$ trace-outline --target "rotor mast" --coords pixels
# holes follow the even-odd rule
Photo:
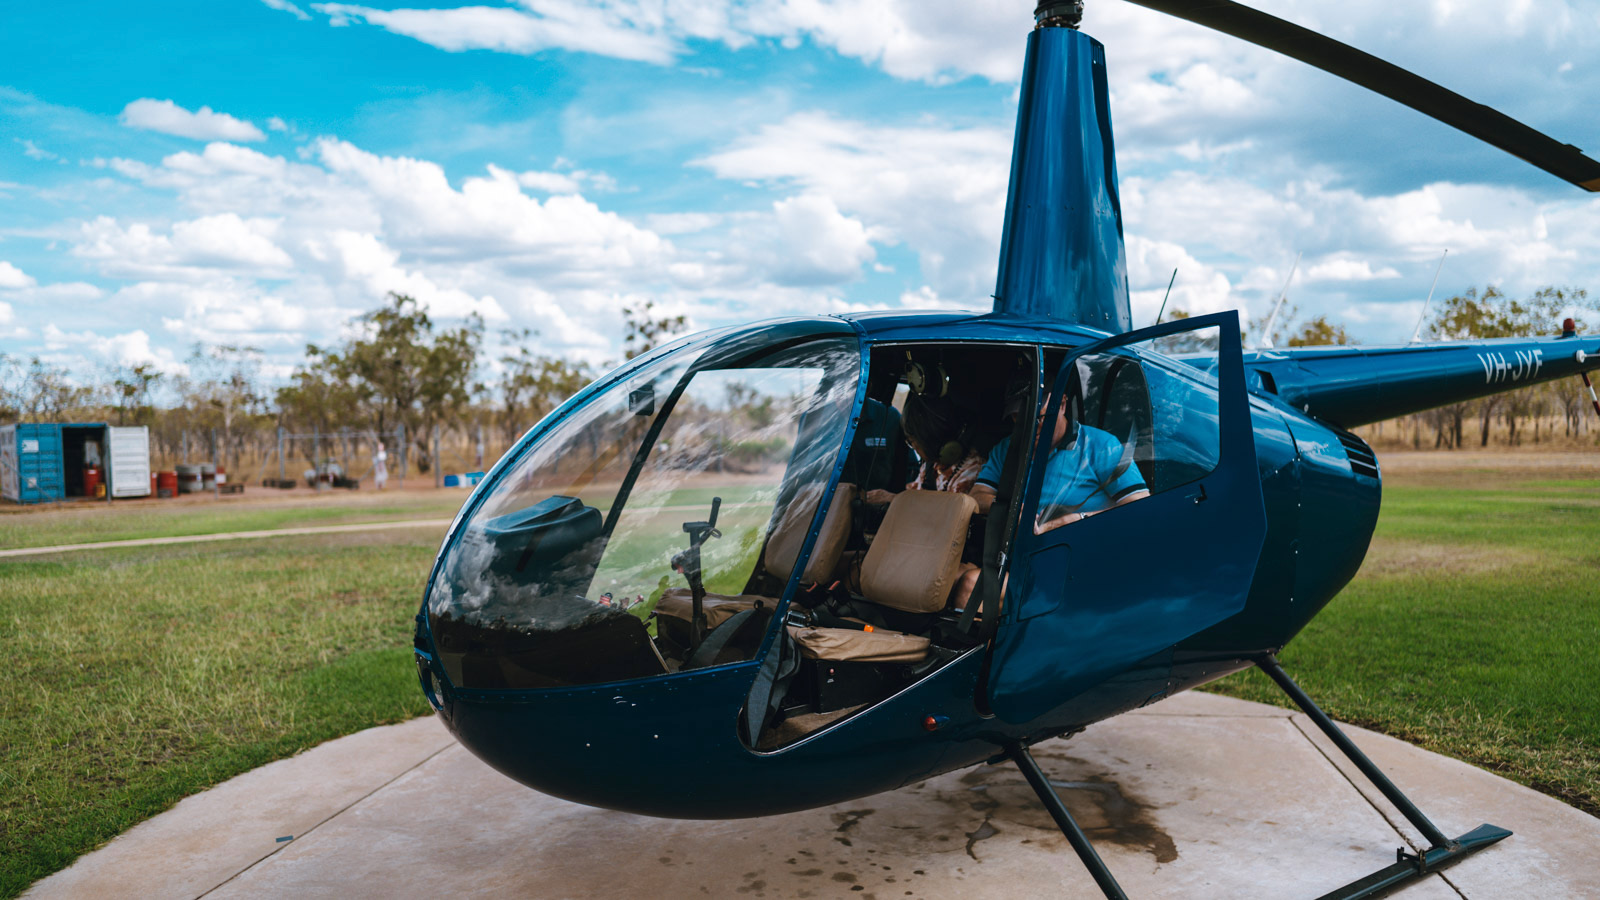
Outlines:
[[[1132,327],[1103,45],[1077,30],[1083,12],[1083,0],[1041,0],[1035,11],[1036,27],[1028,39],[994,303],[994,312],[1060,319],[1117,334]]]

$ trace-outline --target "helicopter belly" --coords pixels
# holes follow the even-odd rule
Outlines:
[[[662,678],[577,689],[519,692],[515,700],[457,695],[445,706],[446,724],[466,748],[503,774],[531,788],[577,803],[666,818],[711,819],[750,817],[814,808],[898,788],[991,757],[1002,735],[976,712],[971,698],[984,656],[974,652],[882,703],[804,741],[770,754],[750,750],[738,736],[737,720],[754,676],[755,666],[729,666],[677,678]],[[941,727],[930,730],[924,724],[930,715],[940,717]]]

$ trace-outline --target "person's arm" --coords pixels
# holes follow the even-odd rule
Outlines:
[[[997,491],[993,486],[980,482],[975,484],[970,492],[970,496],[976,501],[978,514],[987,514],[997,496]]]

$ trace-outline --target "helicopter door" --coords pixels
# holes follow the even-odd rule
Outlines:
[[[1237,313],[1230,312],[1186,319],[1110,338],[1069,353],[1054,380],[1030,459],[988,682],[990,708],[1005,721],[1028,722],[1243,609],[1264,538],[1266,523],[1242,364]],[[1191,354],[1205,366],[1174,359],[1168,354]],[[1164,670],[1152,693],[1164,691]]]

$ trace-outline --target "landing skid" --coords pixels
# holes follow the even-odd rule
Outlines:
[[[1419,855],[1397,850],[1397,862],[1318,898],[1322,900],[1362,900],[1377,897],[1444,868],[1511,835],[1509,830],[1485,824],[1453,840],[1446,837],[1366,756],[1283,670],[1274,656],[1269,654],[1256,663],[1303,711],[1430,843],[1430,848]],[[1126,900],[1126,896],[1025,746],[1011,743],[1004,752],[1017,766],[1109,900]]]

